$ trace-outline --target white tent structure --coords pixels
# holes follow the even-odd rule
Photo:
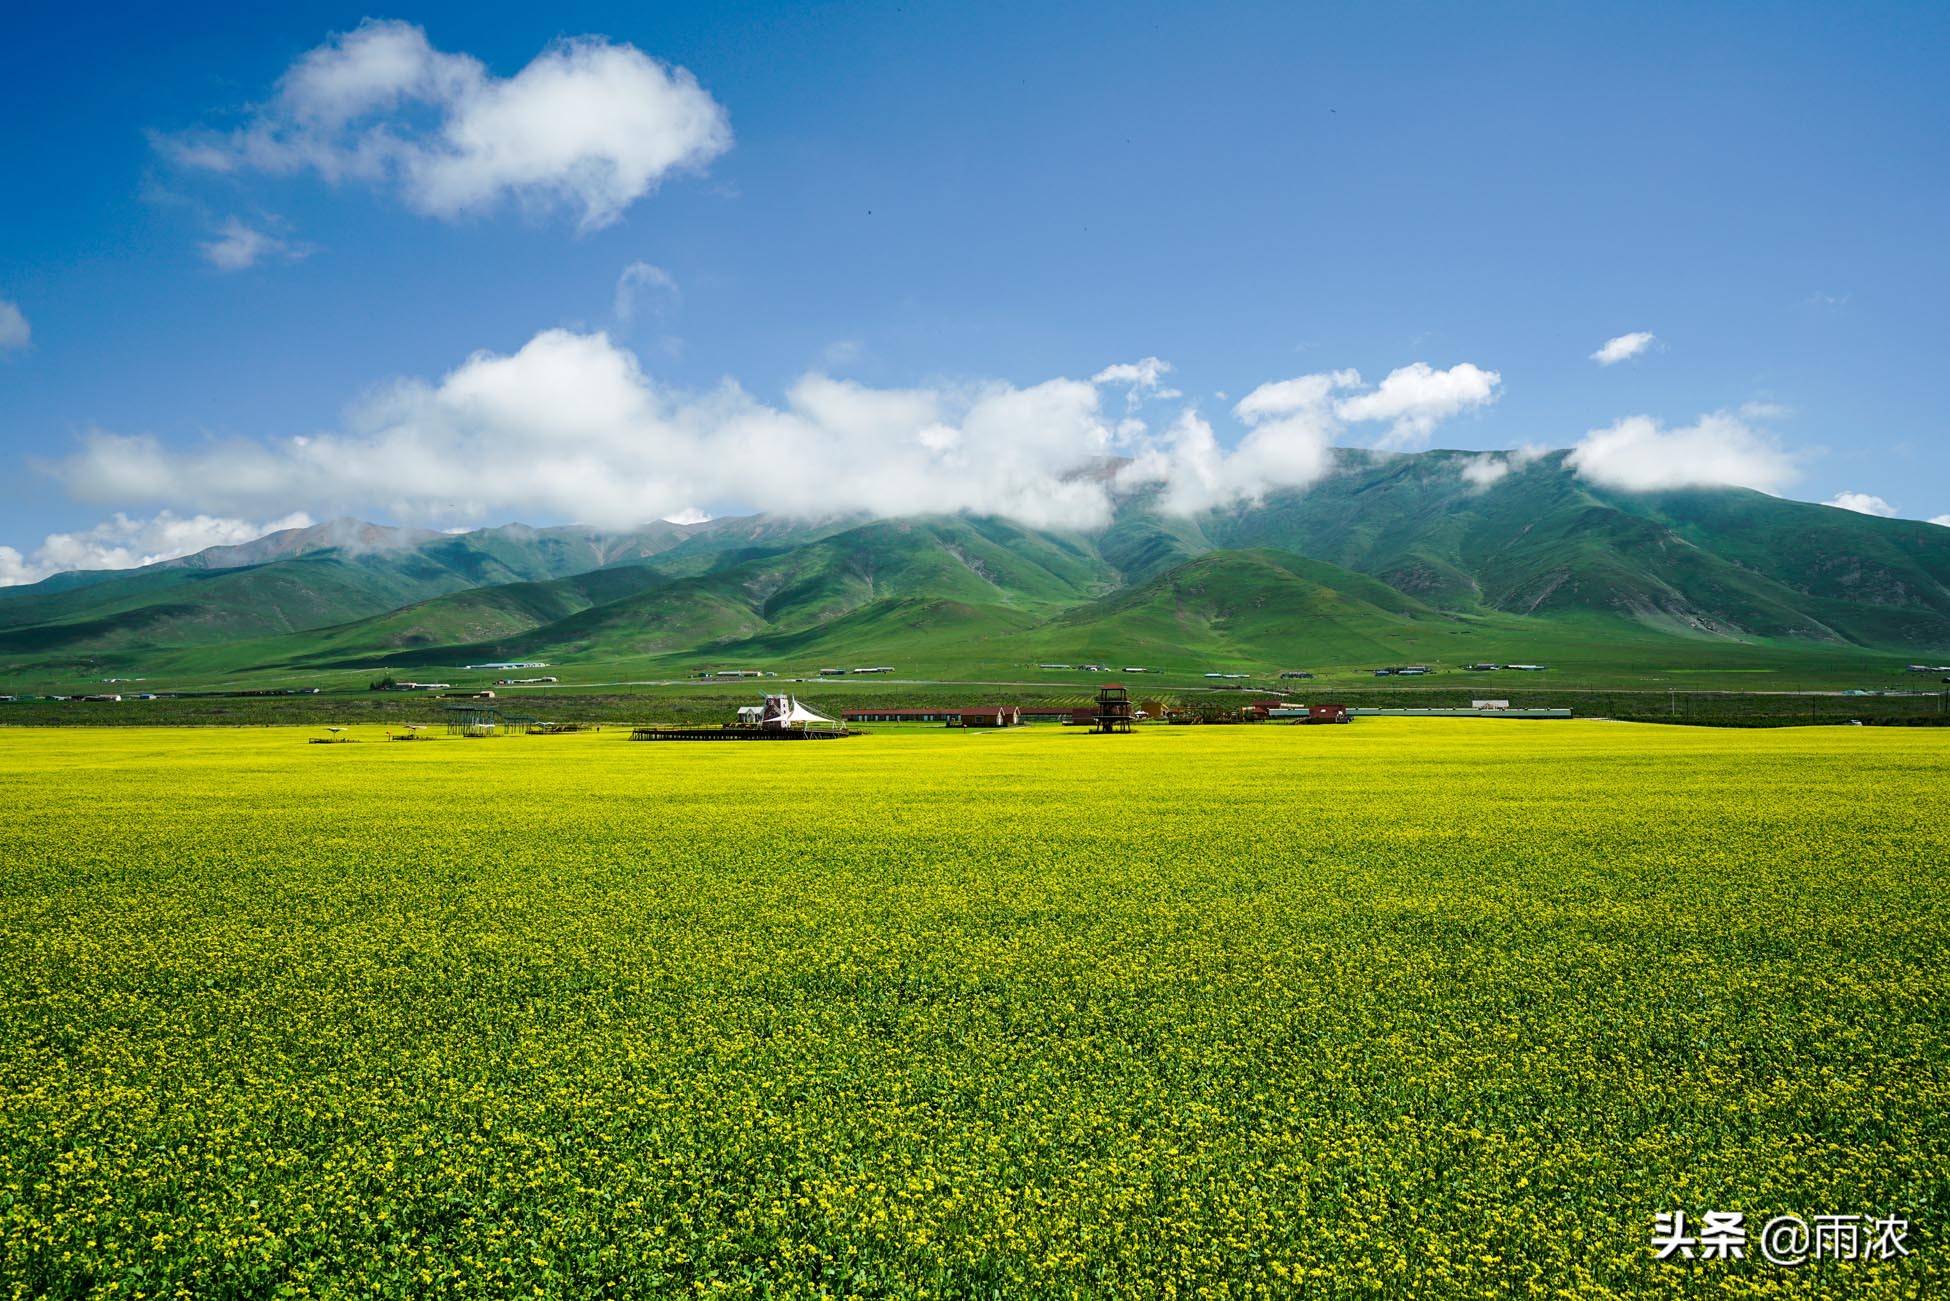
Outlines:
[[[813,725],[838,726],[835,721],[809,709],[788,694],[767,694],[759,724],[764,729],[780,729]],[[745,711],[741,708],[741,722]]]

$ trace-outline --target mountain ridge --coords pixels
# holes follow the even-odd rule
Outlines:
[[[338,520],[140,568],[52,579],[0,595],[0,672],[35,672],[56,663],[126,663],[160,655],[258,669],[375,663],[455,663],[543,655],[573,658],[720,656],[871,644],[871,629],[904,629],[895,640],[1034,660],[1118,643],[1170,647],[1172,632],[1217,654],[1265,656],[1294,641],[1348,657],[1424,645],[1435,630],[1525,642],[1577,635],[1651,646],[1770,645],[1941,655],[1950,644],[1950,528],[1867,516],[1732,488],[1626,493],[1585,483],[1557,453],[1512,465],[1492,484],[1473,483],[1461,471],[1478,453],[1345,454],[1336,472],[1306,490],[1192,515],[1169,514],[1156,491],[1126,494],[1107,528],[1043,531],[992,517],[739,517],[622,531],[509,524],[455,535]]]

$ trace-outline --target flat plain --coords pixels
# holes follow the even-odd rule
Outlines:
[[[377,727],[354,727],[357,744],[307,745],[319,729],[4,729],[0,744],[0,1279],[13,1295],[1150,1296],[1695,1294],[1932,1296],[1950,1288],[1949,912],[1943,791],[1950,736],[1939,729],[1829,728],[1717,731],[1616,723],[1363,719],[1348,727],[1153,727],[1115,738],[1044,726],[997,733],[891,728],[827,744],[640,745],[615,732],[390,745]],[[1670,1210],[1905,1218],[1909,1257],[1782,1267],[1759,1259],[1654,1261],[1652,1216]]]

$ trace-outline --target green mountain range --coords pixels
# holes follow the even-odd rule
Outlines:
[[[532,659],[602,674],[690,674],[718,665],[810,674],[821,668],[885,663],[919,675],[1017,681],[1041,663],[1101,663],[1182,673],[1304,668],[1330,675],[1388,663],[1541,662],[1592,678],[1656,671],[1773,671],[1808,677],[1950,659],[1950,529],[1726,489],[1635,494],[1593,487],[1554,453],[1519,465],[1485,487],[1462,473],[1474,453],[1342,453],[1335,473],[1308,490],[1192,517],[1167,514],[1153,493],[1124,498],[1110,527],[1092,532],[1038,531],[995,518],[731,518],[692,526],[660,523],[625,533],[512,525],[453,535],[338,521],[129,571],[67,574],[0,592],[0,684],[126,674],[173,680],[310,680],[322,675]]]

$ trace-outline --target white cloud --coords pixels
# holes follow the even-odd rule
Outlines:
[[[1162,503],[1172,513],[1193,513],[1234,500],[1236,494],[1227,481],[1225,457],[1209,424],[1193,410],[1182,411],[1155,446],[1146,449],[1117,471],[1116,485],[1126,490],[1155,486],[1163,488]]]
[[[1287,418],[1302,416],[1332,425],[1329,399],[1334,392],[1360,384],[1359,372],[1350,369],[1314,374],[1262,384],[1252,390],[1234,406],[1234,415],[1249,426],[1257,426]]]
[[[1099,416],[1098,390],[1086,382],[1059,379],[1021,389],[1003,383],[881,391],[811,373],[795,383],[781,408],[762,403],[729,380],[707,393],[677,393],[652,384],[632,354],[603,335],[550,330],[511,355],[477,353],[438,382],[395,382],[350,413],[344,431],[175,451],[144,435],[93,434],[56,472],[75,497],[108,502],[152,501],[217,513],[248,514],[272,504],[301,503],[332,514],[378,508],[405,520],[440,522],[474,519],[503,508],[539,510],[599,524],[625,525],[733,502],[793,515],[859,510],[890,514],[969,510],[1054,525],[1107,519],[1108,499],[1103,483],[1073,474],[1110,453],[1113,433]]]
[[[1583,478],[1602,485],[1635,492],[1693,487],[1740,486],[1774,494],[1799,477],[1795,459],[1763,432],[1753,429],[1729,412],[1716,412],[1701,417],[1694,425],[1667,429],[1651,417],[1635,416],[1620,420],[1608,428],[1591,431],[1572,449],[1567,463]]]
[[[1501,456],[1488,453],[1471,458],[1463,463],[1461,471],[1463,479],[1477,489],[1485,489],[1505,478],[1512,470],[1508,460]]]
[[[674,306],[680,295],[676,281],[667,271],[641,260],[628,265],[620,275],[614,291],[613,314],[617,321],[627,323],[634,317],[639,299],[647,299],[654,315],[665,316]]]
[[[1335,405],[1335,415],[1348,422],[1392,421],[1390,431],[1375,442],[1377,447],[1399,449],[1425,445],[1436,424],[1464,411],[1495,402],[1501,383],[1501,375],[1466,362],[1441,371],[1419,361],[1391,372],[1375,390],[1341,399]]]
[[[1464,480],[1479,490],[1485,489],[1504,479],[1514,470],[1521,469],[1546,455],[1550,449],[1544,445],[1527,443],[1514,450],[1506,452],[1486,452],[1469,458],[1462,463],[1460,472]]]
[[[1326,400],[1335,390],[1358,386],[1361,382],[1358,371],[1346,369],[1338,371],[1313,374],[1262,384],[1251,391],[1234,406],[1234,415],[1251,425],[1273,417],[1317,411],[1324,416]]]
[[[1180,391],[1164,385],[1162,377],[1172,369],[1170,364],[1154,356],[1144,358],[1138,362],[1117,364],[1106,367],[1093,376],[1091,382],[1096,385],[1121,384],[1129,386],[1126,397],[1127,410],[1134,410],[1146,401],[1154,399],[1167,400],[1183,396]]]
[[[0,298],[0,351],[25,348],[31,340],[31,329],[27,319],[15,302]]]
[[[1261,498],[1270,491],[1303,488],[1324,476],[1330,467],[1330,448],[1341,427],[1332,409],[1332,393],[1360,383],[1356,371],[1345,370],[1271,382],[1257,387],[1234,405],[1233,413],[1249,430],[1232,451],[1223,449],[1211,425],[1191,409],[1181,412],[1159,439],[1131,436],[1137,454],[1117,474],[1120,488],[1160,485],[1162,506],[1169,512],[1184,514]]]
[[[1892,519],[1898,515],[1898,510],[1880,496],[1851,491],[1842,491],[1827,501],[1826,505],[1859,513]]]
[[[663,518],[663,522],[681,525],[693,525],[707,522],[713,517],[707,512],[693,508],[689,508]]]
[[[230,271],[247,269],[267,256],[277,255],[295,260],[307,256],[311,250],[255,228],[234,216],[224,222],[216,239],[200,243],[199,247],[207,261],[221,270]]]
[[[1639,331],[1617,336],[1608,340],[1597,350],[1590,354],[1590,358],[1602,366],[1609,366],[1643,354],[1656,343],[1656,336],[1650,332]]]
[[[687,71],[661,64],[633,46],[590,36],[556,43],[511,77],[497,78],[472,56],[436,51],[421,28],[403,22],[369,20],[301,56],[282,77],[270,102],[256,107],[246,125],[229,133],[203,132],[157,137],[158,147],[183,166],[223,172],[259,171],[283,175],[311,169],[332,184],[350,180],[394,187],[415,212],[448,219],[491,208],[508,197],[536,209],[563,207],[575,212],[583,230],[608,225],[673,171],[700,167],[730,148],[731,133],[724,110]]]
[[[120,513],[88,530],[49,534],[30,557],[11,547],[0,546],[0,587],[36,582],[52,574],[76,570],[129,569],[197,552],[213,546],[241,544],[280,530],[310,526],[314,521],[302,511],[262,524],[239,519],[200,515],[184,518],[165,510],[151,519],[134,519]]]
[[[884,515],[959,512],[1005,515],[1036,526],[1090,527],[1109,520],[1112,492],[1158,483],[1167,509],[1190,512],[1307,485],[1328,472],[1332,442],[1343,429],[1335,398],[1360,385],[1353,370],[1305,376],[1260,386],[1233,408],[1245,431],[1230,450],[1196,411],[1184,410],[1158,432],[1135,414],[1106,415],[1102,385],[1162,386],[1163,362],[1105,368],[1094,382],[1059,378],[1024,387],[992,380],[884,390],[814,372],[795,382],[780,405],[762,402],[730,379],[703,393],[669,389],[646,376],[637,356],[603,334],[550,329],[511,355],[477,353],[435,382],[407,378],[381,388],[348,413],[341,430],[171,450],[152,437],[96,431],[54,473],[74,497],[121,507],[140,502],[216,515],[251,517],[300,505],[321,515],[375,513],[437,526],[519,509],[616,527],[731,508],[810,516],[855,511]],[[1109,482],[1101,468],[1113,456],[1129,460]]]
[[[1927,521],[1931,524],[1946,527],[1950,527],[1950,514],[1945,514],[1932,517]]]

